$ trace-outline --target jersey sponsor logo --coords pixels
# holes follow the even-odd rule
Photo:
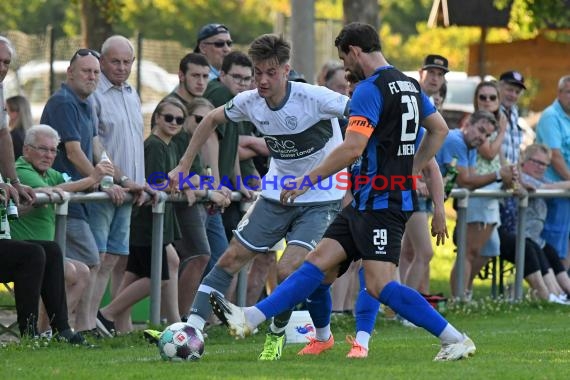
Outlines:
[[[233,99],[229,100],[225,105],[225,108],[226,110],[230,110],[233,106]]]
[[[272,157],[278,159],[283,159],[285,160],[303,158],[321,150],[331,138],[333,134],[330,120],[321,120],[309,128],[299,133],[282,135],[265,135],[264,139]]]
[[[367,118],[362,116],[351,116],[348,123],[347,130],[361,134],[367,137],[371,136],[374,130],[374,128]]]

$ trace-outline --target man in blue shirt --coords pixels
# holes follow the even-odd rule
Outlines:
[[[88,98],[96,89],[100,74],[99,53],[89,49],[79,49],[70,60],[70,65],[67,70],[67,78],[59,90],[50,97],[41,116],[41,123],[48,125],[55,129],[61,137],[57,156],[52,167],[74,181],[90,176],[94,169],[94,162],[93,155],[94,143],[97,133],[97,120],[91,104]],[[90,282],[82,298],[77,307],[76,324],[76,331],[86,331],[95,329],[96,323],[95,314],[90,312],[90,302],[94,283],[100,263],[98,249],[93,235],[87,222],[85,204],[73,203],[69,205],[66,238],[66,256],[86,264],[90,269]]]
[[[545,177],[551,181],[570,180],[570,76],[566,75],[559,80],[557,98],[542,114],[537,126],[537,142],[544,144],[552,150],[552,160]],[[570,264],[568,257],[568,241],[570,230],[570,198],[554,198],[547,200],[548,212],[542,236],[550,244],[556,248],[560,258],[564,259],[567,269]]]

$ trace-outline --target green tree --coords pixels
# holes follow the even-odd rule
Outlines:
[[[495,5],[498,9],[502,9],[512,3],[511,14],[509,25],[510,29],[517,32],[522,32],[537,33],[540,29],[553,28],[570,28],[570,1],[566,0],[545,0],[541,1],[535,0],[495,0]]]

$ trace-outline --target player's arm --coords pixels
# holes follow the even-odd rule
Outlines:
[[[290,181],[283,189],[280,196],[280,200],[283,204],[294,202],[294,200],[308,190],[310,186],[303,186],[307,181],[307,177],[311,184],[315,184],[327,178],[354,163],[362,154],[374,129],[367,118],[352,116],[349,120],[349,124],[346,133],[344,141],[338,146],[316,167],[308,173],[303,176]]]
[[[332,175],[349,166],[357,160],[362,154],[369,140],[369,134],[368,136],[359,132],[356,132],[350,129],[350,122],[347,130],[344,141],[327,156],[321,164],[313,169],[308,175],[312,184],[317,183],[319,179],[325,179]],[[373,131],[372,126],[369,131]]]
[[[432,158],[422,171],[423,177],[424,180],[434,203],[434,215],[432,219],[431,228],[432,237],[433,236],[437,237],[436,244],[439,245],[445,243],[445,239],[449,237],[446,224],[444,204],[444,194],[443,181],[440,170],[435,158]]]
[[[449,131],[446,123],[441,115],[437,112],[436,112],[423,119],[422,124],[426,130],[426,131],[418,149],[414,157],[414,164],[412,174],[417,176],[421,171],[435,155],[442,145]]]

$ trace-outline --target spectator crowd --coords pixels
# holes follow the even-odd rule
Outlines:
[[[185,202],[166,204],[163,235],[161,315],[167,324],[186,321],[202,329],[220,322],[212,315],[208,298],[213,289],[235,301],[237,274],[243,266],[248,269],[246,304],[251,305],[270,293],[303,263],[305,256],[313,250],[340,209],[359,201],[360,195],[321,190],[299,196],[300,207],[280,203],[280,195],[262,187],[262,176],[299,176],[333,152],[350,128],[347,117],[353,90],[366,79],[346,70],[347,61],[327,61],[313,86],[288,65],[290,51],[267,35],[256,39],[248,54],[233,50],[231,31],[223,24],[207,24],[199,30],[195,50],[180,57],[178,84],[157,106],[152,116],[150,136],[145,136],[141,102],[129,79],[136,54],[132,43],[121,35],[110,36],[98,50],[80,48],[71,56],[65,82],[47,101],[38,125],[33,123],[28,100],[21,95],[3,99],[2,84],[15,53],[12,43],[0,35],[0,200],[5,211],[11,202],[17,205],[17,215],[0,214],[0,282],[14,282],[18,325],[22,336],[54,338],[76,344],[132,331],[131,310],[136,303],[150,294],[152,215],[150,206],[158,199],[157,189],[185,197]],[[514,195],[538,189],[570,189],[570,74],[560,78],[552,104],[543,111],[536,127],[536,141],[524,148],[524,130],[520,125],[519,99],[526,89],[525,78],[516,69],[498,74],[498,79],[481,81],[473,93],[474,113],[465,115],[457,129],[450,130],[434,158],[426,165],[416,186],[417,200],[402,237],[397,280],[431,300],[430,261],[437,252],[432,246],[432,231],[442,240],[446,234],[443,190],[450,170],[458,172],[453,185],[462,188],[512,191]],[[524,276],[535,298],[570,306],[569,250],[570,226],[570,198],[532,198],[526,211]],[[450,274],[451,297],[472,300],[474,279],[493,256],[514,262],[518,206],[515,196],[502,199],[490,197],[470,198],[467,211],[466,257],[463,263],[456,262]],[[341,314],[356,315],[364,276],[360,260],[349,264],[332,286],[321,291],[332,293],[330,305],[308,305]],[[450,70],[447,58],[437,54],[428,54],[419,69],[418,86],[436,109],[442,111],[447,89],[445,76]],[[67,192],[106,192],[109,202],[70,203],[63,247],[55,242],[55,204],[36,204],[36,194],[43,193],[55,202]],[[271,349],[283,345],[283,332],[291,314],[290,310],[273,317],[260,360],[277,360],[281,353]],[[285,79],[268,63],[264,44],[272,44],[276,62],[287,67]],[[332,339],[326,316],[316,330],[323,342]],[[465,294],[457,294],[458,265],[464,266]],[[286,157],[289,143],[316,153],[297,152],[295,160]],[[362,333],[356,347],[367,354],[369,334]],[[425,129],[420,125],[414,152],[420,150]],[[194,173],[189,183],[177,183],[178,174]],[[232,191],[241,193],[242,202],[231,202]],[[214,179],[207,187],[201,180],[206,175]],[[154,178],[156,172],[169,173],[169,177]],[[110,302],[101,302],[108,290]],[[351,357],[359,357],[361,351],[351,351]]]

